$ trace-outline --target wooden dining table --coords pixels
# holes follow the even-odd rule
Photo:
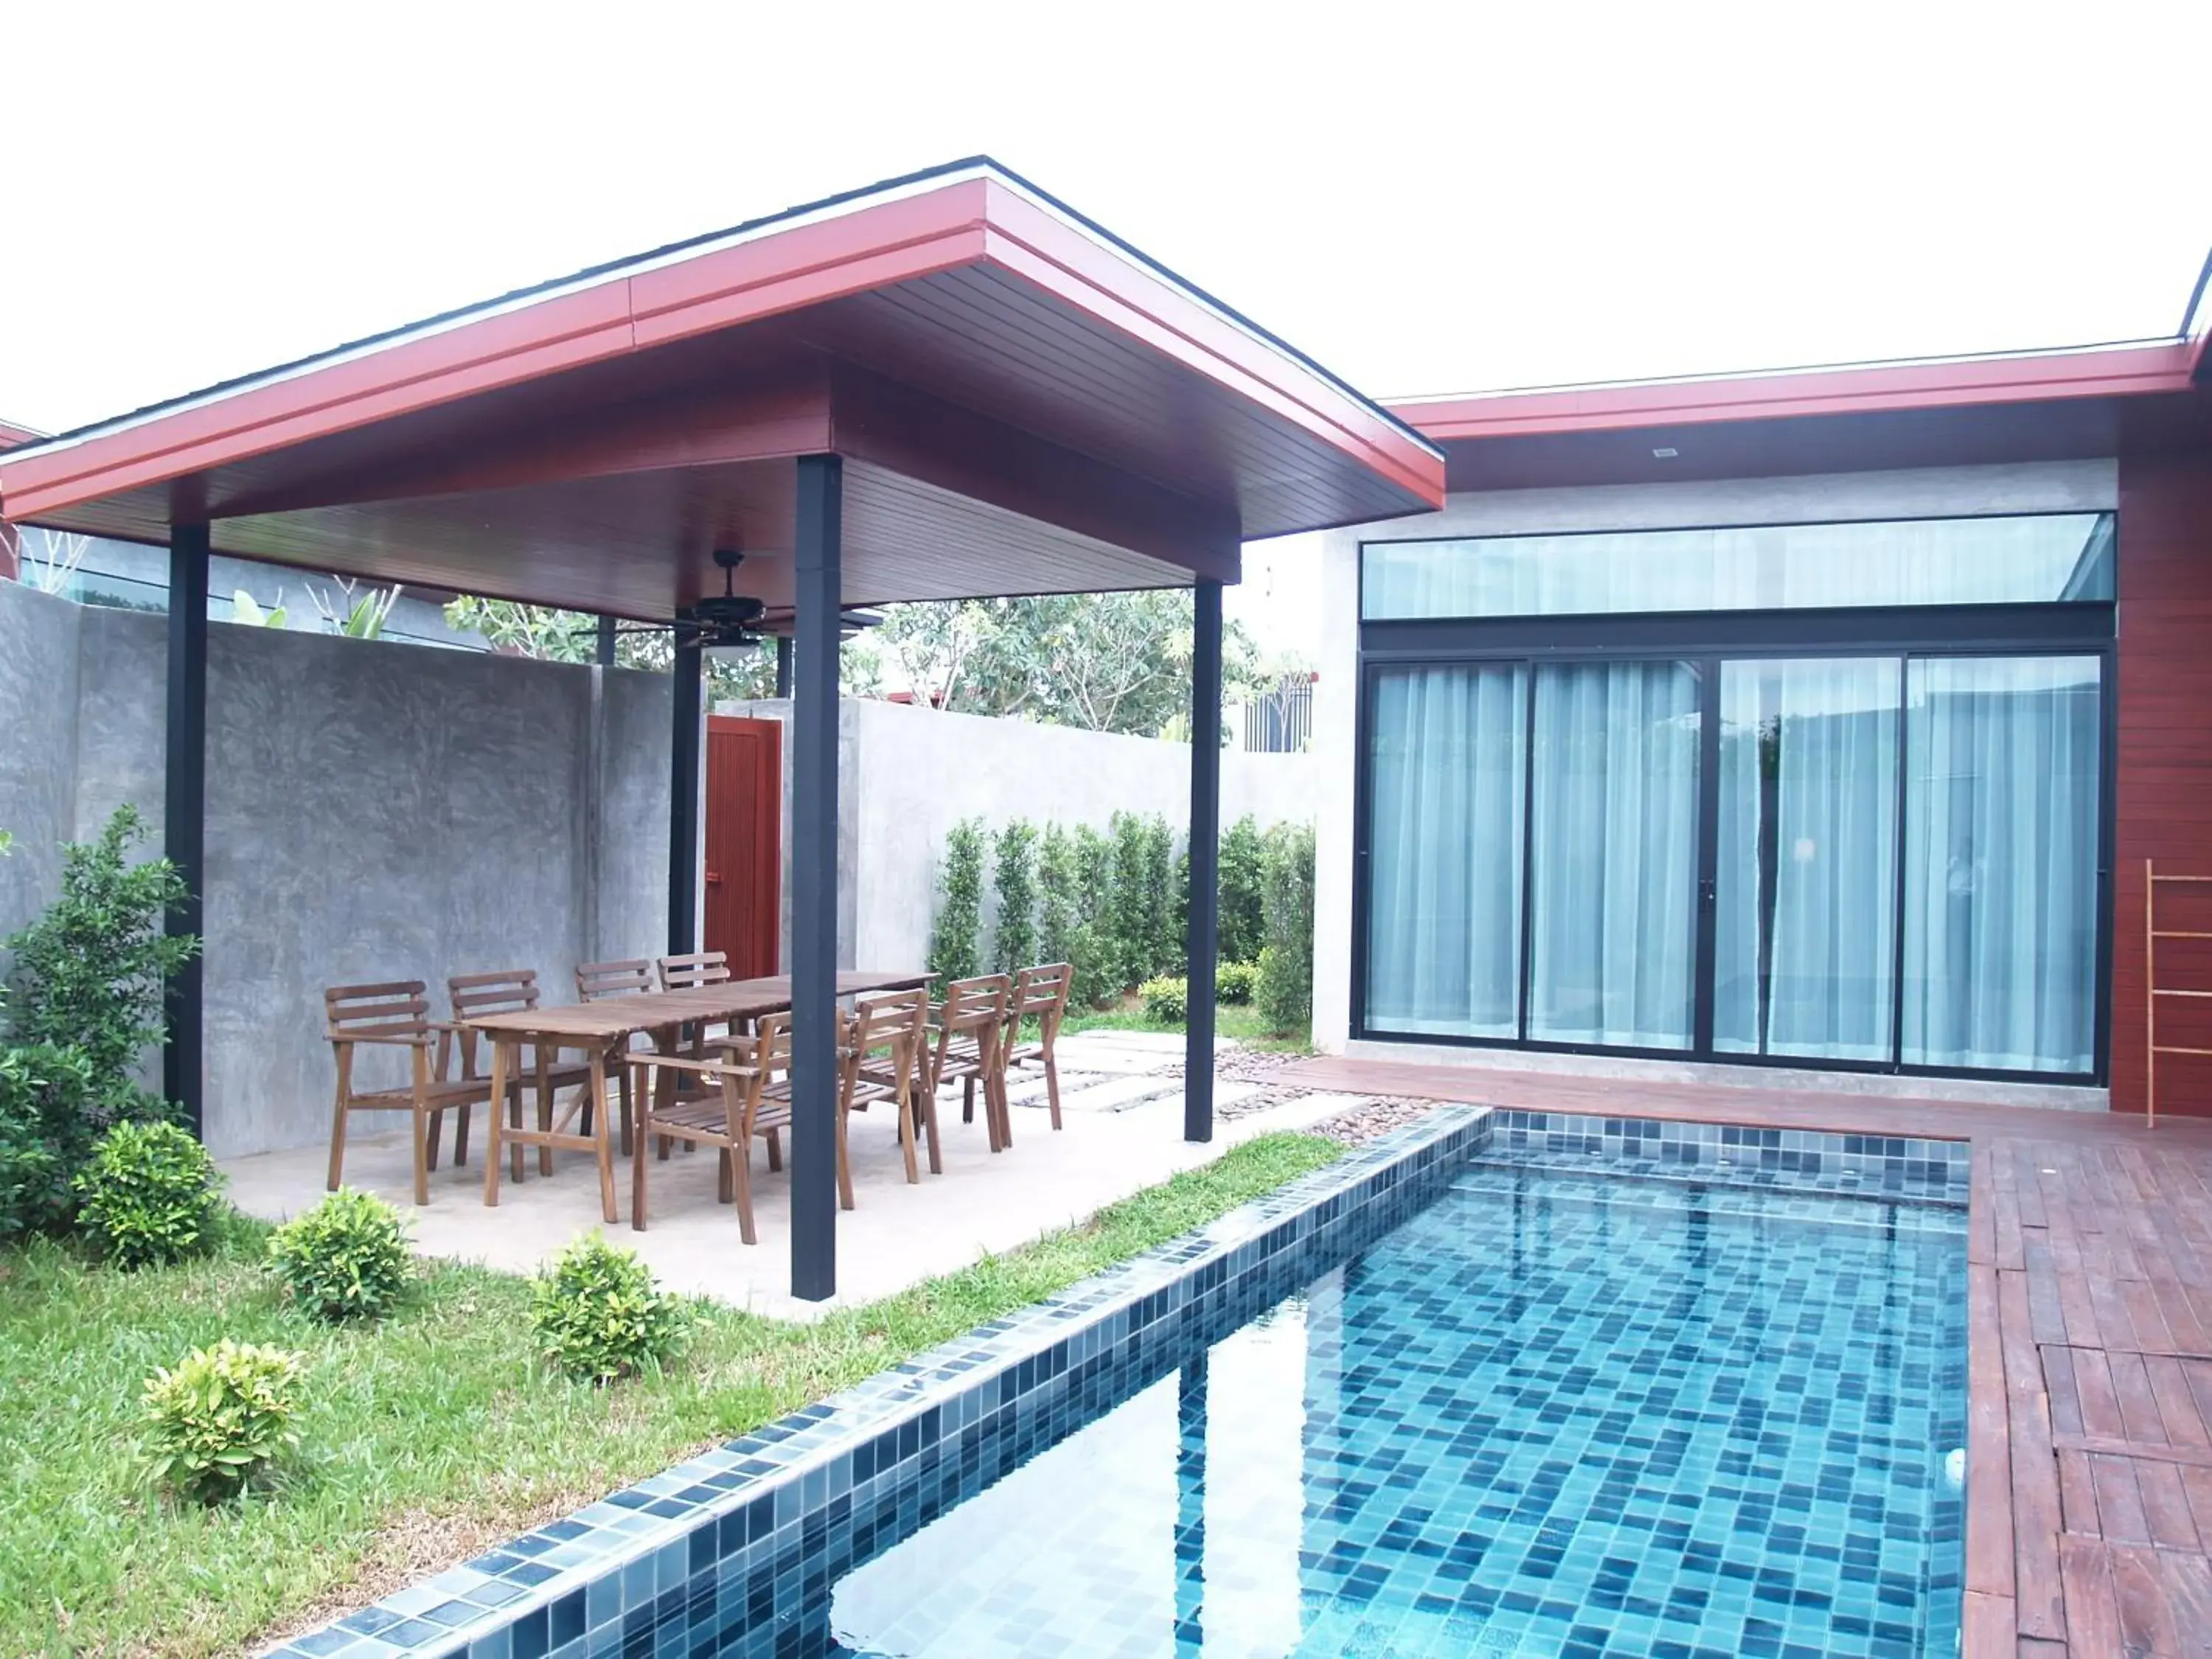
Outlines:
[[[541,1152],[541,1170],[548,1171],[556,1150],[592,1152],[597,1162],[604,1218],[610,1224],[618,1220],[605,1100],[608,1067],[641,1032],[661,1052],[675,1053],[684,1028],[749,1020],[792,1007],[791,976],[774,975],[477,1016],[458,1023],[483,1036],[491,1045],[489,1127],[484,1154],[484,1204],[497,1206],[503,1146],[512,1160],[511,1179],[522,1181],[524,1149],[535,1146]],[[527,1045],[544,1054],[558,1051],[581,1053],[589,1065],[587,1085],[556,1118],[550,1100],[540,1099],[538,1125],[503,1121],[498,1104],[507,1098],[509,1079],[524,1078],[520,1050]],[[838,998],[927,986],[934,976],[926,970],[841,970],[836,977]],[[583,1107],[596,1102],[588,1132],[576,1126]]]

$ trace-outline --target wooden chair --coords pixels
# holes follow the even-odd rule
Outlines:
[[[653,963],[644,958],[578,964],[574,972],[579,1001],[587,1003],[617,996],[647,994],[654,988]],[[615,1068],[620,1114],[619,1132],[621,1152],[629,1157],[632,1152],[631,1073],[618,1059]]]
[[[659,957],[656,965],[659,985],[662,991],[672,991],[727,981],[732,978],[726,951],[703,951]]]
[[[876,1101],[893,1103],[908,1182],[918,1183],[917,1141],[926,1129],[932,1173],[943,1173],[941,1146],[933,1093],[918,1086],[928,1009],[927,990],[920,988],[860,1001],[850,1016],[842,1016],[840,1123],[850,1111],[864,1111]]]
[[[418,1206],[428,1203],[428,1175],[438,1116],[445,1109],[490,1102],[489,1079],[446,1079],[433,1075],[433,1054],[440,1035],[429,1018],[425,982],[416,981],[336,987],[325,989],[326,1036],[333,1047],[337,1079],[327,1188],[335,1192],[341,1182],[348,1122],[352,1113],[405,1111],[411,1114],[414,1200]],[[404,1085],[373,1090],[357,1090],[354,1079],[356,1048],[363,1044],[408,1048],[410,1079]]]
[[[791,1123],[790,1015],[781,1012],[763,1016],[752,1038],[732,1040],[715,1060],[640,1053],[629,1058],[640,1146],[646,1136],[667,1137],[718,1150],[718,1202],[735,1202],[744,1243],[758,1243],[751,1203],[750,1149],[755,1137],[770,1138]],[[662,1067],[688,1073],[710,1088],[662,1103],[655,1096],[653,1073]],[[633,1228],[646,1230],[648,1215],[648,1170],[653,1161],[641,1155],[633,1159]],[[853,1208],[854,1200],[844,1130],[844,1111],[838,1110],[836,1141],[841,1207]]]
[[[653,989],[653,965],[647,958],[579,964],[574,971],[579,1000],[587,1003],[611,996],[642,994]]]
[[[460,1023],[478,1015],[535,1011],[542,1001],[535,970],[519,969],[449,976],[447,982],[453,1024],[440,1027],[436,1073],[446,1078],[453,1049],[458,1048],[461,1080],[489,1080],[489,1068],[478,1067],[478,1034]],[[535,1084],[540,1128],[550,1127],[555,1094],[567,1088],[588,1088],[591,1067],[583,1060],[560,1061],[556,1050],[530,1045],[523,1074],[509,1096],[510,1121],[520,1126],[524,1085]],[[471,1106],[465,1103],[458,1105],[453,1163],[456,1168],[466,1165]],[[428,1158],[430,1170],[437,1167],[443,1108],[433,1113]],[[586,1134],[602,1103],[586,1101],[581,1126]],[[551,1174],[552,1150],[539,1148],[540,1174]],[[521,1179],[522,1148],[514,1148],[514,1178]]]
[[[1051,1127],[1055,1132],[1062,1128],[1054,1048],[1072,981],[1072,965],[1064,963],[1024,968],[1015,977],[1010,996],[1005,1041],[1004,1068],[1008,1071],[1027,1063],[1036,1063],[1044,1072]],[[1021,1041],[1021,1026],[1030,1018],[1038,1021],[1038,1040],[1025,1043]]]
[[[927,1092],[932,1099],[946,1081],[963,1082],[963,1122],[973,1121],[976,1084],[983,1085],[987,1127],[991,1152],[1000,1152],[1011,1145],[1011,1121],[1005,1105],[1004,1030],[1012,984],[1006,975],[993,975],[952,981],[945,987],[945,1001],[930,1008],[924,1054],[927,1061]]]

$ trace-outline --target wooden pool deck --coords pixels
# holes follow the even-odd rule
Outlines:
[[[1973,1149],[1969,1225],[1969,1415],[1964,1659],[2136,1659],[2136,1656],[2212,1656],[2212,1120],[2165,1119],[2152,1131],[2137,1117],[1824,1091],[1644,1082],[1322,1056],[1297,1063],[1285,1076],[1312,1088],[1568,1112],[1967,1140]]]

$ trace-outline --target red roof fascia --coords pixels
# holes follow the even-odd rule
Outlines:
[[[987,260],[997,264],[1304,427],[1436,506],[1445,497],[1442,460],[1286,354],[1276,353],[1182,289],[1096,242],[995,178],[978,176],[816,220],[540,298],[227,393],[16,459],[0,470],[6,508],[18,520],[239,461],[270,451],[635,350]]]
[[[1960,360],[1478,395],[1458,398],[1387,402],[1389,410],[1438,442],[1508,436],[1575,433],[1844,413],[1915,410],[2186,392],[2200,344],[2178,341],[2010,357]]]

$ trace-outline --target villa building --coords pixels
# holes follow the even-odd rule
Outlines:
[[[1332,532],[1325,541],[1328,641],[1318,685],[1315,747],[1353,786],[1322,803],[1317,882],[1316,1041],[1332,1049],[1636,1073],[1722,1062],[1954,1080],[1857,1086],[2142,1108],[2146,1036],[2145,860],[2176,874],[2212,875],[2212,394],[2203,331],[2189,323],[2172,340],[2033,354],[1426,399],[1389,405],[1447,452],[1449,497],[1443,512]],[[2160,1058],[2161,1105],[2212,1099],[2212,1060]],[[2159,983],[2212,988],[2212,963],[2182,939],[2160,947]],[[2212,1047],[2184,999],[2160,1002],[2161,1045]]]

